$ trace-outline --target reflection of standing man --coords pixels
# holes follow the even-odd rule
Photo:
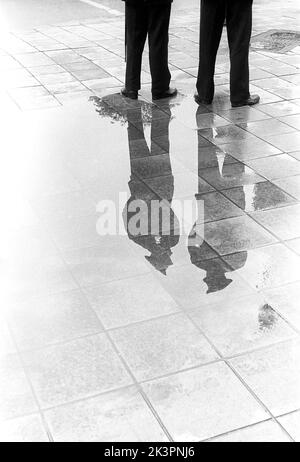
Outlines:
[[[197,235],[197,225],[195,224],[189,236],[188,249],[192,264],[206,272],[204,280],[207,286],[207,294],[223,290],[232,283],[233,279],[227,278],[226,274],[238,270],[244,266],[248,255],[246,251],[240,252],[231,256],[232,258],[232,264],[229,265],[224,262],[221,257],[217,257],[206,259],[204,257],[207,244],[205,240],[206,223],[201,233]],[[214,167],[221,183],[223,176],[223,170],[226,165],[226,160],[227,154],[221,155],[216,152],[212,151],[212,158],[208,161],[206,151],[204,155],[201,146],[202,137],[199,130],[198,133],[198,176],[201,177],[201,169],[206,168],[208,163]],[[245,209],[245,194],[242,186],[238,191],[238,196],[240,207]],[[208,206],[205,199],[206,197],[200,190],[196,195],[197,201],[204,201],[204,217],[201,219],[204,220],[206,211]],[[220,226],[220,229],[216,226],[215,235],[215,239],[221,241],[223,237],[222,226]],[[245,165],[241,164],[242,168],[245,169]]]
[[[142,56],[146,40],[148,35],[150,68],[152,80],[152,95],[154,100],[176,96],[178,90],[170,88],[171,75],[169,70],[168,61],[169,26],[172,0],[122,0],[126,2],[126,37],[127,55],[126,78],[125,87],[121,92],[123,96],[133,99],[138,99],[138,92],[141,87],[141,76]]]
[[[222,34],[224,22],[226,18],[227,31],[230,53],[231,70],[230,73],[230,84],[231,102],[233,107],[238,107],[246,105],[254,105],[258,103],[260,99],[258,95],[250,96],[249,87],[249,51],[252,28],[252,8],[253,0],[201,0],[200,50],[199,67],[197,83],[197,93],[194,99],[200,104],[211,104],[214,96],[214,77],[216,57]]]
[[[139,110],[134,109],[132,124],[130,111],[128,111],[128,137],[131,171],[129,186],[131,196],[123,213],[123,217],[129,238],[138,245],[150,252],[150,256],[145,256],[146,260],[157,270],[166,275],[167,270],[173,263],[171,258],[173,249],[179,242],[179,223],[172,209],[172,202],[174,190],[174,181],[169,154],[169,125],[171,117],[170,110],[165,109],[164,117],[157,121],[152,119],[151,126],[151,149],[149,149],[145,138],[142,116],[142,110],[140,106]],[[155,158],[157,154],[157,146],[154,140],[159,137],[166,151],[164,162],[164,173],[168,175],[161,180],[168,179],[165,191],[160,198],[146,186],[143,180],[149,179],[149,169],[151,172],[151,160],[155,165]],[[142,225],[139,232],[133,232],[130,225],[130,221],[136,221],[138,217],[147,223],[146,229]],[[161,211],[151,207],[154,201],[163,205]],[[135,210],[137,203],[145,204],[144,217],[141,209]],[[150,162],[150,168],[139,168],[139,163]],[[158,171],[154,172],[155,177],[162,173]]]

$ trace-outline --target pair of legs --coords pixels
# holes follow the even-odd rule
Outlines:
[[[171,76],[168,65],[169,25],[170,21],[171,5],[147,5],[141,0],[141,6],[126,5],[127,55],[126,80],[126,89],[130,91],[139,91],[141,87],[141,75],[142,57],[146,40],[148,35],[150,68],[152,80],[152,93],[154,97],[159,96],[167,91],[169,87]]]
[[[249,89],[249,50],[252,28],[252,8],[253,0],[201,0],[200,54],[199,67],[197,85],[198,95],[203,101],[212,102],[214,95],[214,77],[216,58],[222,34],[225,19],[226,19],[228,39],[230,54],[231,69],[230,74],[230,83],[231,101],[233,104],[243,102],[248,100],[250,96]]]

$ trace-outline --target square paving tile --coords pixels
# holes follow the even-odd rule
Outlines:
[[[300,75],[298,74],[290,74],[292,75],[287,75],[282,78],[287,81],[295,84],[296,85],[300,84]]]
[[[297,98],[300,96],[300,92],[298,87],[295,85],[282,80],[283,79],[278,79],[274,85],[270,84],[269,92],[271,92],[276,95],[277,95],[283,99],[288,99],[286,100]],[[265,103],[264,99],[262,97],[262,103]],[[258,82],[254,82],[255,84]]]
[[[236,159],[243,162],[251,159],[255,159],[267,157],[282,153],[279,149],[269,143],[258,138],[256,139],[236,141],[222,145],[222,149],[226,151],[230,155]]]
[[[198,154],[198,158],[197,169],[204,169],[212,167],[221,167],[224,165],[230,164],[237,163],[237,160],[229,155],[224,151],[220,148],[214,145],[210,145],[212,146],[200,148]]]
[[[255,137],[235,125],[228,125],[223,127],[210,128],[199,130],[200,134],[205,138],[217,145],[222,145],[227,143],[247,139],[251,139]]]
[[[49,76],[54,75],[58,73],[65,73],[65,69],[59,65],[53,62],[51,65],[46,65],[30,67],[28,69],[29,72],[39,79],[39,77],[45,76]]]
[[[300,282],[296,282],[291,284],[286,285],[276,288],[266,290],[262,293],[267,303],[275,310],[283,316],[291,325],[300,330],[300,321],[299,300]]]
[[[231,360],[231,364],[259,398],[275,416],[281,415],[298,409],[300,405],[300,372],[299,368],[300,360],[300,346],[299,341],[289,341],[284,343],[277,345],[252,353]]]
[[[28,185],[28,196],[33,199],[37,197],[40,199],[42,195],[47,195],[65,193],[73,191],[80,190],[81,188],[80,184],[76,178],[68,171],[60,165],[58,166],[52,166],[54,165],[48,167],[46,171],[42,168],[39,176],[34,183],[35,184]]]
[[[51,60],[58,64],[70,63],[79,62],[85,62],[86,60],[81,56],[74,51],[70,49],[65,50],[49,51],[45,53]]]
[[[253,94],[259,94],[261,98],[260,103],[262,105],[270,103],[275,103],[283,100],[283,97],[282,97],[278,95],[273,91],[272,92],[270,91],[264,90],[260,88],[255,85],[256,82],[252,82],[254,83],[250,83],[250,92]]]
[[[21,416],[25,414],[36,412],[38,407],[32,393],[32,391],[26,376],[20,360],[16,354],[10,354],[0,359],[0,421]]]
[[[293,252],[287,248],[282,243],[256,249],[249,250],[246,261],[243,253],[239,253],[223,257],[229,266],[230,266],[255,289],[261,290],[278,286],[299,280],[299,257]],[[241,260],[245,263],[241,266]]]
[[[258,109],[263,112],[274,117],[280,117],[289,115],[300,114],[300,107],[292,102],[288,101],[281,101],[275,103],[260,105]]]
[[[240,216],[242,217],[229,218],[215,222],[207,223],[204,228],[204,233],[205,241],[220,255],[224,255],[236,252],[246,251],[254,248],[259,247],[276,242],[276,239],[259,225],[250,218],[246,216]]]
[[[130,142],[130,158],[132,159],[145,157],[149,156],[150,151],[148,146],[144,139],[132,139]],[[151,145],[151,156],[160,155],[166,154],[165,153],[165,151],[159,146],[154,142],[152,140]]]
[[[200,177],[202,178],[217,189],[222,190],[244,185],[257,183],[265,180],[251,169],[243,164],[239,163],[235,163],[233,164],[225,165],[221,168],[216,167],[212,168],[204,169],[200,169],[199,172]]]
[[[247,131],[256,135],[264,139],[266,135],[276,135],[289,133],[294,131],[292,127],[276,119],[271,119],[257,122],[252,122],[240,124],[241,127]]]
[[[133,248],[127,236],[121,236],[117,238],[110,237],[101,241],[101,246],[87,248],[66,252],[64,255],[67,263],[72,273],[80,285],[84,287],[126,278],[141,275],[149,272],[149,268],[145,259],[145,250],[138,245]]]
[[[100,79],[104,78],[111,77],[109,73],[105,72],[104,70],[99,67],[95,65],[93,68],[87,69],[76,70],[72,71],[73,74],[78,80],[83,81],[87,81],[96,79]]]
[[[75,283],[70,273],[61,258],[55,256],[51,256],[46,258],[34,260],[30,259],[31,258],[7,263],[0,268],[0,276],[4,289],[8,295],[15,295],[26,299],[26,297],[59,292],[76,288]]]
[[[0,319],[0,359],[6,357],[7,355],[16,353],[17,351],[12,337],[6,321],[1,316]],[[0,293],[0,298],[1,296],[1,291]]]
[[[285,442],[291,442],[291,439],[289,437],[278,424],[273,421],[267,421],[232,432],[212,439],[211,442],[216,443],[264,443],[268,442],[272,443]]]
[[[101,324],[83,296],[80,291],[70,291],[49,295],[47,297],[33,298],[25,302],[20,302],[12,306],[8,306],[8,318],[17,343],[20,349],[34,349],[60,342],[74,339],[102,331]]]
[[[191,313],[192,318],[199,326],[222,355],[226,357],[239,354],[254,349],[294,337],[296,334],[279,316],[273,309],[271,305],[268,305],[262,297],[258,295],[254,295],[231,301],[228,301],[207,307],[200,307]]]
[[[40,82],[35,79],[27,70],[18,69],[18,70],[11,71],[3,73],[2,80],[2,88],[9,89],[15,88],[30,87],[40,85]]]
[[[101,241],[101,237],[97,231],[97,227],[98,217],[96,213],[88,215],[80,214],[80,209],[78,208],[79,215],[77,216],[71,213],[60,216],[59,212],[57,215],[51,213],[49,207],[49,216],[46,211],[46,224],[50,234],[57,246],[61,251],[65,251],[98,245]],[[92,200],[88,206],[92,208]]]
[[[120,87],[121,89],[122,85],[122,81],[116,78],[112,77],[104,77],[100,78],[82,81],[83,85],[88,88],[96,92],[100,90],[104,90],[107,91],[107,88]]]
[[[253,212],[261,210],[273,209],[276,208],[291,204],[296,201],[294,199],[272,183],[270,182],[261,182],[261,183],[246,185],[239,187],[222,191],[222,193],[239,207],[247,212]]]
[[[238,428],[258,422],[267,418],[267,414],[259,405],[228,367],[222,363],[218,363],[175,375],[170,377],[153,381],[143,385],[144,390],[173,438],[177,442],[189,441],[190,442],[203,440]]]
[[[13,223],[11,229],[4,233],[0,245],[0,249],[3,261],[11,262],[29,260],[35,260],[58,255],[58,252],[50,238],[46,234],[44,229],[40,226],[39,227],[33,226],[26,226],[27,220],[31,221],[31,216],[27,217],[24,217],[25,226],[22,226],[15,230]],[[3,215],[4,221],[6,218],[5,213]],[[16,227],[18,225],[16,219]],[[8,221],[10,221],[8,216]]]
[[[137,324],[120,329],[111,332],[111,336],[121,354],[124,358],[138,381],[142,381],[151,379],[213,361],[219,358],[207,341],[188,318],[183,314],[176,314],[176,315],[149,321]]]
[[[253,169],[257,174],[261,175],[270,180],[272,180],[291,176],[296,175],[300,173],[300,162],[287,154],[282,154],[274,156],[271,157],[258,159],[254,160],[246,161],[247,165]]]
[[[40,350],[24,353],[23,358],[34,389],[40,403],[43,408],[54,406],[75,400],[84,398],[124,386],[129,385],[132,381],[110,343],[104,334],[100,334]]]
[[[39,75],[38,78],[41,83],[46,86],[51,86],[59,84],[64,84],[69,82],[73,82],[77,79],[70,74],[65,72],[60,72],[58,73]]]
[[[52,59],[45,54],[40,52],[33,52],[35,53],[31,53],[17,54],[15,57],[16,60],[24,66],[28,68],[29,67],[42,66],[46,66],[54,64]]]
[[[192,149],[189,149],[189,154],[187,155],[186,151],[178,151],[176,148],[174,151],[174,158],[178,161],[189,171],[198,176],[199,170],[208,168],[213,167],[217,167],[222,169],[223,165],[227,165],[237,163],[237,160],[228,155],[220,148],[216,146],[211,144],[204,147],[200,146],[199,149],[196,146],[196,139],[192,144]]]
[[[294,151],[292,152],[291,152],[288,154],[295,158],[299,160],[300,160],[300,151]]]
[[[210,128],[215,127],[219,127],[223,126],[230,125],[230,121],[213,113],[210,113],[206,114],[202,114],[196,115],[196,118],[197,128],[201,130],[202,129]]]
[[[215,189],[204,180],[200,178],[194,173],[188,171],[183,173],[179,173],[174,176],[172,175],[147,179],[146,178],[145,182],[161,199],[166,198],[173,198],[173,201],[177,199],[181,199],[193,197],[197,192],[203,192],[201,193],[209,192]]]
[[[279,149],[286,152],[295,151],[299,150],[300,148],[300,133],[294,130],[294,132],[287,133],[278,135],[265,135],[261,136],[263,139]]]
[[[41,417],[37,414],[34,414],[29,416],[3,421],[5,422],[0,423],[0,442],[13,443],[38,443],[36,442],[44,443],[49,442],[49,439],[43,424]]]
[[[5,55],[0,57],[0,67],[1,71],[4,70],[13,70],[22,68],[21,64],[14,58],[10,56],[5,56]]]
[[[164,289],[154,277],[152,274],[133,278],[101,285],[96,287],[83,289],[91,305],[99,317],[105,328],[109,329],[124,326],[133,323],[170,314],[179,311],[179,307],[169,294]]]
[[[297,115],[293,115],[285,116],[281,117],[280,120],[281,121],[290,126],[298,130],[300,130],[300,116],[298,113]],[[296,76],[298,77],[300,81],[300,75]]]
[[[251,216],[259,223],[282,240],[286,240],[295,238],[300,237],[300,205],[294,205],[276,209],[252,213]]]
[[[286,178],[282,178],[275,180],[274,181],[275,184],[282,189],[292,196],[299,200],[300,200],[300,175],[296,176],[298,175]]]
[[[71,82],[66,82],[50,84],[45,84],[45,86],[49,92],[50,92],[55,95],[60,94],[82,91],[86,90],[86,87],[83,85],[78,81],[69,81]]]
[[[285,242],[285,243],[288,247],[294,251],[299,255],[300,255],[300,238],[298,238],[296,239],[290,240]]]
[[[9,92],[10,96],[12,96],[17,102],[21,102],[25,103],[28,102],[28,104],[36,99],[49,96],[49,94],[48,90],[44,87],[40,85],[39,86],[35,86],[20,88],[10,89]]]
[[[59,107],[60,105],[59,101],[53,96],[49,94],[45,94],[47,95],[37,96],[27,97],[23,98],[23,97],[20,98],[13,96],[13,99],[16,103],[19,108],[23,111],[29,111]],[[38,87],[31,87],[34,88],[40,88]]]
[[[81,190],[72,192],[49,195],[45,195],[36,199],[31,202],[34,208],[42,219],[51,224],[56,222],[60,219],[69,218],[76,218],[82,216],[87,216],[93,214],[96,209],[96,200],[91,191]],[[73,206],[76,202],[76,207]]]
[[[297,411],[278,418],[278,420],[280,423],[288,432],[291,435],[295,442],[300,442],[300,411]]]
[[[46,412],[46,418],[49,423],[52,434],[55,442],[118,442],[135,442],[168,441],[166,436],[145,402],[137,390],[133,387],[104,394],[104,395],[75,403],[59,407]]]
[[[210,192],[212,193],[198,195],[197,198],[198,201],[203,201],[204,209],[204,216],[203,218],[205,222],[209,222],[218,220],[226,218],[230,218],[239,216],[243,215],[243,211],[228,200],[219,192]]]
[[[161,155],[151,156],[141,158],[133,159],[131,163],[133,173],[140,178],[145,179],[159,177],[172,174],[172,170],[170,162],[170,158],[168,154]],[[182,172],[185,167],[178,165],[177,169],[173,171],[173,173],[179,172],[181,170]]]
[[[248,106],[249,107],[244,107],[231,109],[224,111],[220,111],[219,113],[222,117],[227,119],[236,124],[252,122],[254,122],[268,119],[268,118],[272,117],[270,116],[261,112],[254,108],[252,108]]]

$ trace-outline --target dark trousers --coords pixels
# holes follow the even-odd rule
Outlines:
[[[200,54],[199,67],[197,85],[197,89],[200,97],[205,100],[212,101],[214,94],[214,77],[216,57],[220,42],[225,18],[227,25],[227,31],[230,54],[231,67],[230,76],[230,81],[231,101],[235,103],[243,101],[249,98],[249,50],[252,28],[252,8],[253,0],[201,0]]]
[[[171,75],[168,66],[168,60],[169,26],[171,9],[171,5],[142,5],[138,7],[126,4],[127,43],[126,88],[130,90],[139,90],[141,87],[141,74],[142,56],[147,36],[148,34],[150,68],[152,80],[152,95],[158,95],[168,90],[171,78]]]

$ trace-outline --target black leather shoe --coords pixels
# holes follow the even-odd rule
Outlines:
[[[197,93],[194,94],[194,99],[197,104],[209,105],[212,104],[212,100],[209,100],[201,98],[199,94]]]
[[[234,107],[251,106],[258,104],[260,100],[260,96],[258,95],[251,95],[247,100],[239,102],[236,103],[232,102],[232,107]]]
[[[169,88],[168,90],[160,94],[154,94],[152,97],[153,100],[157,100],[161,99],[170,98],[177,96],[178,92],[176,88]]]
[[[135,100],[138,99],[138,91],[133,90],[129,90],[125,88],[124,87],[121,91],[121,95],[128,98]]]

